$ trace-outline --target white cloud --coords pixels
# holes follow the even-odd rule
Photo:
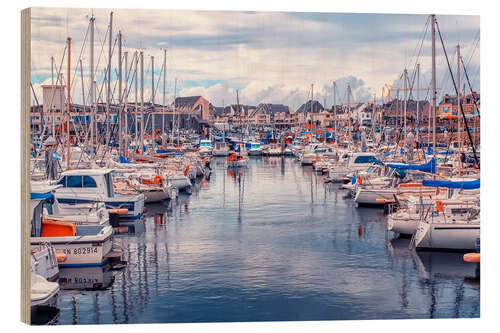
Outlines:
[[[274,12],[184,11],[130,10],[114,10],[114,34],[121,30],[123,34],[123,51],[129,51],[129,61],[137,48],[144,50],[145,82],[146,89],[150,88],[150,55],[155,56],[155,67],[158,71],[163,61],[163,48],[167,47],[167,90],[169,95],[173,95],[173,80],[178,77],[180,95],[203,94],[216,105],[235,103],[235,89],[239,89],[241,103],[254,104],[261,102],[285,103],[295,109],[307,100],[311,84],[315,85],[315,95],[322,104],[327,97],[327,106],[332,104],[331,82],[336,79],[341,96],[345,90],[343,84],[351,76],[361,85],[356,87],[350,82],[356,100],[370,100],[375,93],[380,97],[383,85],[395,81],[405,66],[412,66],[416,60],[414,56],[426,19],[424,15],[383,15],[377,16],[337,14],[332,16],[307,13],[297,14]],[[82,49],[91,9],[35,8],[33,12],[32,68],[34,77],[39,81],[50,75],[50,57],[55,56],[57,67],[61,64],[67,35],[73,37],[72,64],[77,67],[80,54],[83,66],[85,85],[89,84],[89,53],[88,40]],[[449,49],[453,49],[455,42],[460,39],[464,55],[469,54],[474,47],[473,40],[479,28],[479,18],[475,16],[439,16],[438,20]],[[108,45],[103,42],[109,18],[109,9],[94,9],[96,21],[95,61],[101,73],[106,65]],[[430,45],[427,37],[419,59],[424,77],[430,66]],[[476,52],[471,63],[472,71],[479,67],[479,52]],[[81,92],[79,70],[75,83],[75,99]],[[115,51],[111,65],[116,68],[118,62]],[[441,61],[437,61],[441,69],[445,64]],[[66,72],[65,62],[61,69]]]

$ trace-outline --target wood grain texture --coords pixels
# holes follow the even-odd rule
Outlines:
[[[29,156],[30,132],[29,121],[30,101],[31,97],[30,88],[31,56],[31,9],[28,8],[21,11],[21,111],[21,141],[21,206],[21,319],[25,324],[30,324],[30,249],[29,245],[30,231],[30,213],[29,196],[30,192],[29,173],[29,165],[30,161]]]

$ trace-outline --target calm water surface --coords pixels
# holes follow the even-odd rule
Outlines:
[[[140,235],[118,235],[128,251],[128,267],[119,271],[111,271],[108,267],[61,269],[62,290],[57,300],[59,312],[52,321],[57,324],[248,321],[420,318],[480,317],[479,268],[474,264],[463,263],[462,254],[408,251],[408,240],[398,239],[386,231],[385,217],[381,209],[355,208],[351,200],[344,197],[348,193],[334,185],[325,185],[322,178],[290,158],[252,158],[248,169],[232,172],[225,170],[224,159],[212,161],[214,172],[210,181],[200,181],[191,196],[182,195],[174,202],[147,206],[146,231]]]

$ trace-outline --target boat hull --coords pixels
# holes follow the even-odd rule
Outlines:
[[[422,222],[418,225],[415,237],[415,245],[417,249],[434,249],[457,250],[464,251],[471,250],[475,251],[476,247],[476,241],[480,236],[480,224],[464,223],[434,223]]]
[[[31,237],[31,248],[34,249],[42,243],[49,241],[57,253],[61,253],[65,254],[66,258],[64,261],[59,263],[59,267],[73,267],[100,266],[107,262],[106,255],[111,251],[112,245],[112,237],[113,231],[111,226],[106,226],[99,234],[93,235],[66,237]]]
[[[164,200],[169,199],[170,196],[168,192],[163,190],[152,190],[150,191],[145,191],[142,193],[144,196],[144,202],[146,203],[150,203],[159,202]]]
[[[212,152],[212,156],[217,157],[225,157],[229,155],[229,150],[220,150],[214,149]]]
[[[187,177],[173,177],[169,179],[172,185],[172,186],[176,187],[179,191],[189,191],[192,185],[192,184],[189,178]]]
[[[413,235],[416,231],[419,220],[408,215],[409,214],[401,215],[398,214],[394,215],[392,214],[388,216],[387,225],[388,232],[389,231],[404,235]]]

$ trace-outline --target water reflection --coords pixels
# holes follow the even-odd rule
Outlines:
[[[396,238],[391,240],[388,244],[388,252],[391,257],[401,262],[402,268],[404,273],[402,277],[403,278],[402,289],[400,292],[403,302],[407,294],[410,283],[407,276],[409,271],[415,271],[418,278],[418,284],[422,291],[426,292],[428,299],[428,318],[435,318],[438,308],[439,302],[451,302],[454,304],[451,317],[457,318],[462,317],[463,307],[472,307],[472,311],[479,310],[479,294],[480,276],[479,263],[468,263],[463,260],[463,253],[428,251],[417,251],[409,249],[409,239]],[[409,263],[414,267],[407,267]],[[466,288],[469,291],[466,296]]]
[[[100,267],[83,267],[61,268],[59,272],[59,284],[61,289],[66,290],[100,290],[108,288],[113,283],[114,279],[113,273],[109,265],[105,265]]]
[[[226,170],[223,158],[213,161],[213,175],[209,181],[196,180],[192,195],[181,195],[170,203],[146,205],[145,233],[120,235],[127,253],[124,259],[129,263],[124,270],[114,271],[104,268],[61,270],[60,281],[63,286],[57,302],[59,311],[54,322],[60,324],[83,323],[110,323],[299,320],[479,317],[479,267],[463,262],[460,254],[408,251],[408,239],[388,239],[383,211],[371,208],[355,208],[338,184],[324,184],[324,179],[309,168],[303,168],[292,158],[250,158],[248,169]]]
[[[57,323],[60,311],[57,307],[51,306],[37,306],[31,308],[31,325],[49,325]]]

